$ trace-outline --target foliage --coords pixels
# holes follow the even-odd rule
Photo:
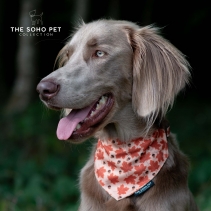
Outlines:
[[[180,147],[184,153],[188,156],[190,161],[190,165],[189,186],[195,197],[196,201],[199,206],[201,211],[211,211],[211,170],[210,166],[211,162],[211,130],[210,132],[211,124],[211,113],[210,106],[211,102],[198,97],[193,97],[185,98],[180,96],[178,100],[175,104],[175,108],[168,114],[168,118],[171,124],[171,131],[176,134]]]
[[[79,171],[84,164],[86,158],[89,150],[87,149],[90,142],[80,145],[72,145],[58,141],[55,134],[56,129],[56,125],[59,119],[59,113],[46,110],[38,103],[29,107],[25,114],[12,116],[1,116],[3,120],[1,124],[2,131],[0,137],[1,142],[0,151],[0,211],[21,211],[23,210],[27,211],[36,210],[42,211],[49,210],[75,210],[78,205],[78,198],[79,194],[78,187],[77,178]]]
[[[40,102],[35,102],[22,114],[10,115],[2,114],[0,126],[1,128],[0,139],[1,143],[0,148],[0,211],[47,211],[51,210],[56,211],[76,211],[79,203],[78,175],[88,156],[90,146],[94,140],[90,140],[81,145],[74,145],[57,140],[55,133],[60,114],[56,112],[48,110],[42,106]],[[168,116],[171,123],[171,128],[172,132],[176,131],[180,146],[185,153],[190,157],[191,167],[189,185],[202,211],[208,211],[211,207],[211,170],[210,166],[211,160],[210,156],[211,152],[210,132],[211,121],[210,102],[196,102],[196,100],[180,98]]]

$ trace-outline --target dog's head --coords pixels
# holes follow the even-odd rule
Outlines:
[[[150,26],[144,27],[140,27],[133,23],[125,21],[100,20],[87,24],[82,23],[71,39],[58,54],[57,61],[59,68],[46,77],[38,84],[37,89],[40,94],[41,99],[49,108],[56,109],[65,109],[67,116],[62,119],[58,125],[57,134],[60,139],[71,140],[77,142],[93,135],[96,131],[101,130],[111,124],[118,124],[124,118],[141,118],[146,122],[147,127],[151,127],[158,115],[164,116],[168,108],[173,102],[175,96],[184,86],[188,81],[190,75],[188,69],[188,63],[182,54],[172,45],[158,34],[156,29]]]
[[[33,10],[29,12],[30,17],[34,17],[36,13],[36,10]]]

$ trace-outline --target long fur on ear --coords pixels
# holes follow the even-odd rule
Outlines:
[[[151,26],[147,26],[139,29],[127,29],[127,35],[134,52],[133,65],[133,82],[132,101],[134,110],[139,116],[146,117],[148,124],[152,125],[158,115],[164,116],[169,106],[173,104],[174,98],[179,91],[189,82],[190,75],[189,68],[189,64],[182,53],[177,49],[168,41],[158,34],[158,29]]]

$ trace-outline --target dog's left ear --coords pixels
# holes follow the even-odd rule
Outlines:
[[[128,40],[133,50],[133,82],[132,99],[133,107],[136,113],[140,116],[145,117],[150,117],[159,115],[158,113],[164,116],[169,106],[173,103],[175,95],[181,90],[188,81],[190,76],[189,65],[185,58],[183,54],[171,44],[161,36],[157,33],[157,29],[149,26],[141,28],[126,28]]]

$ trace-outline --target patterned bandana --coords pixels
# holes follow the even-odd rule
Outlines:
[[[168,151],[167,138],[169,135],[169,127],[166,133],[164,129],[158,129],[153,133],[151,137],[142,138],[138,138],[128,143],[124,143],[118,140],[98,140],[97,148],[95,154],[95,175],[99,183],[111,196],[117,200],[120,200],[135,193],[135,192],[139,190],[156,176],[164,164],[168,156]]]

